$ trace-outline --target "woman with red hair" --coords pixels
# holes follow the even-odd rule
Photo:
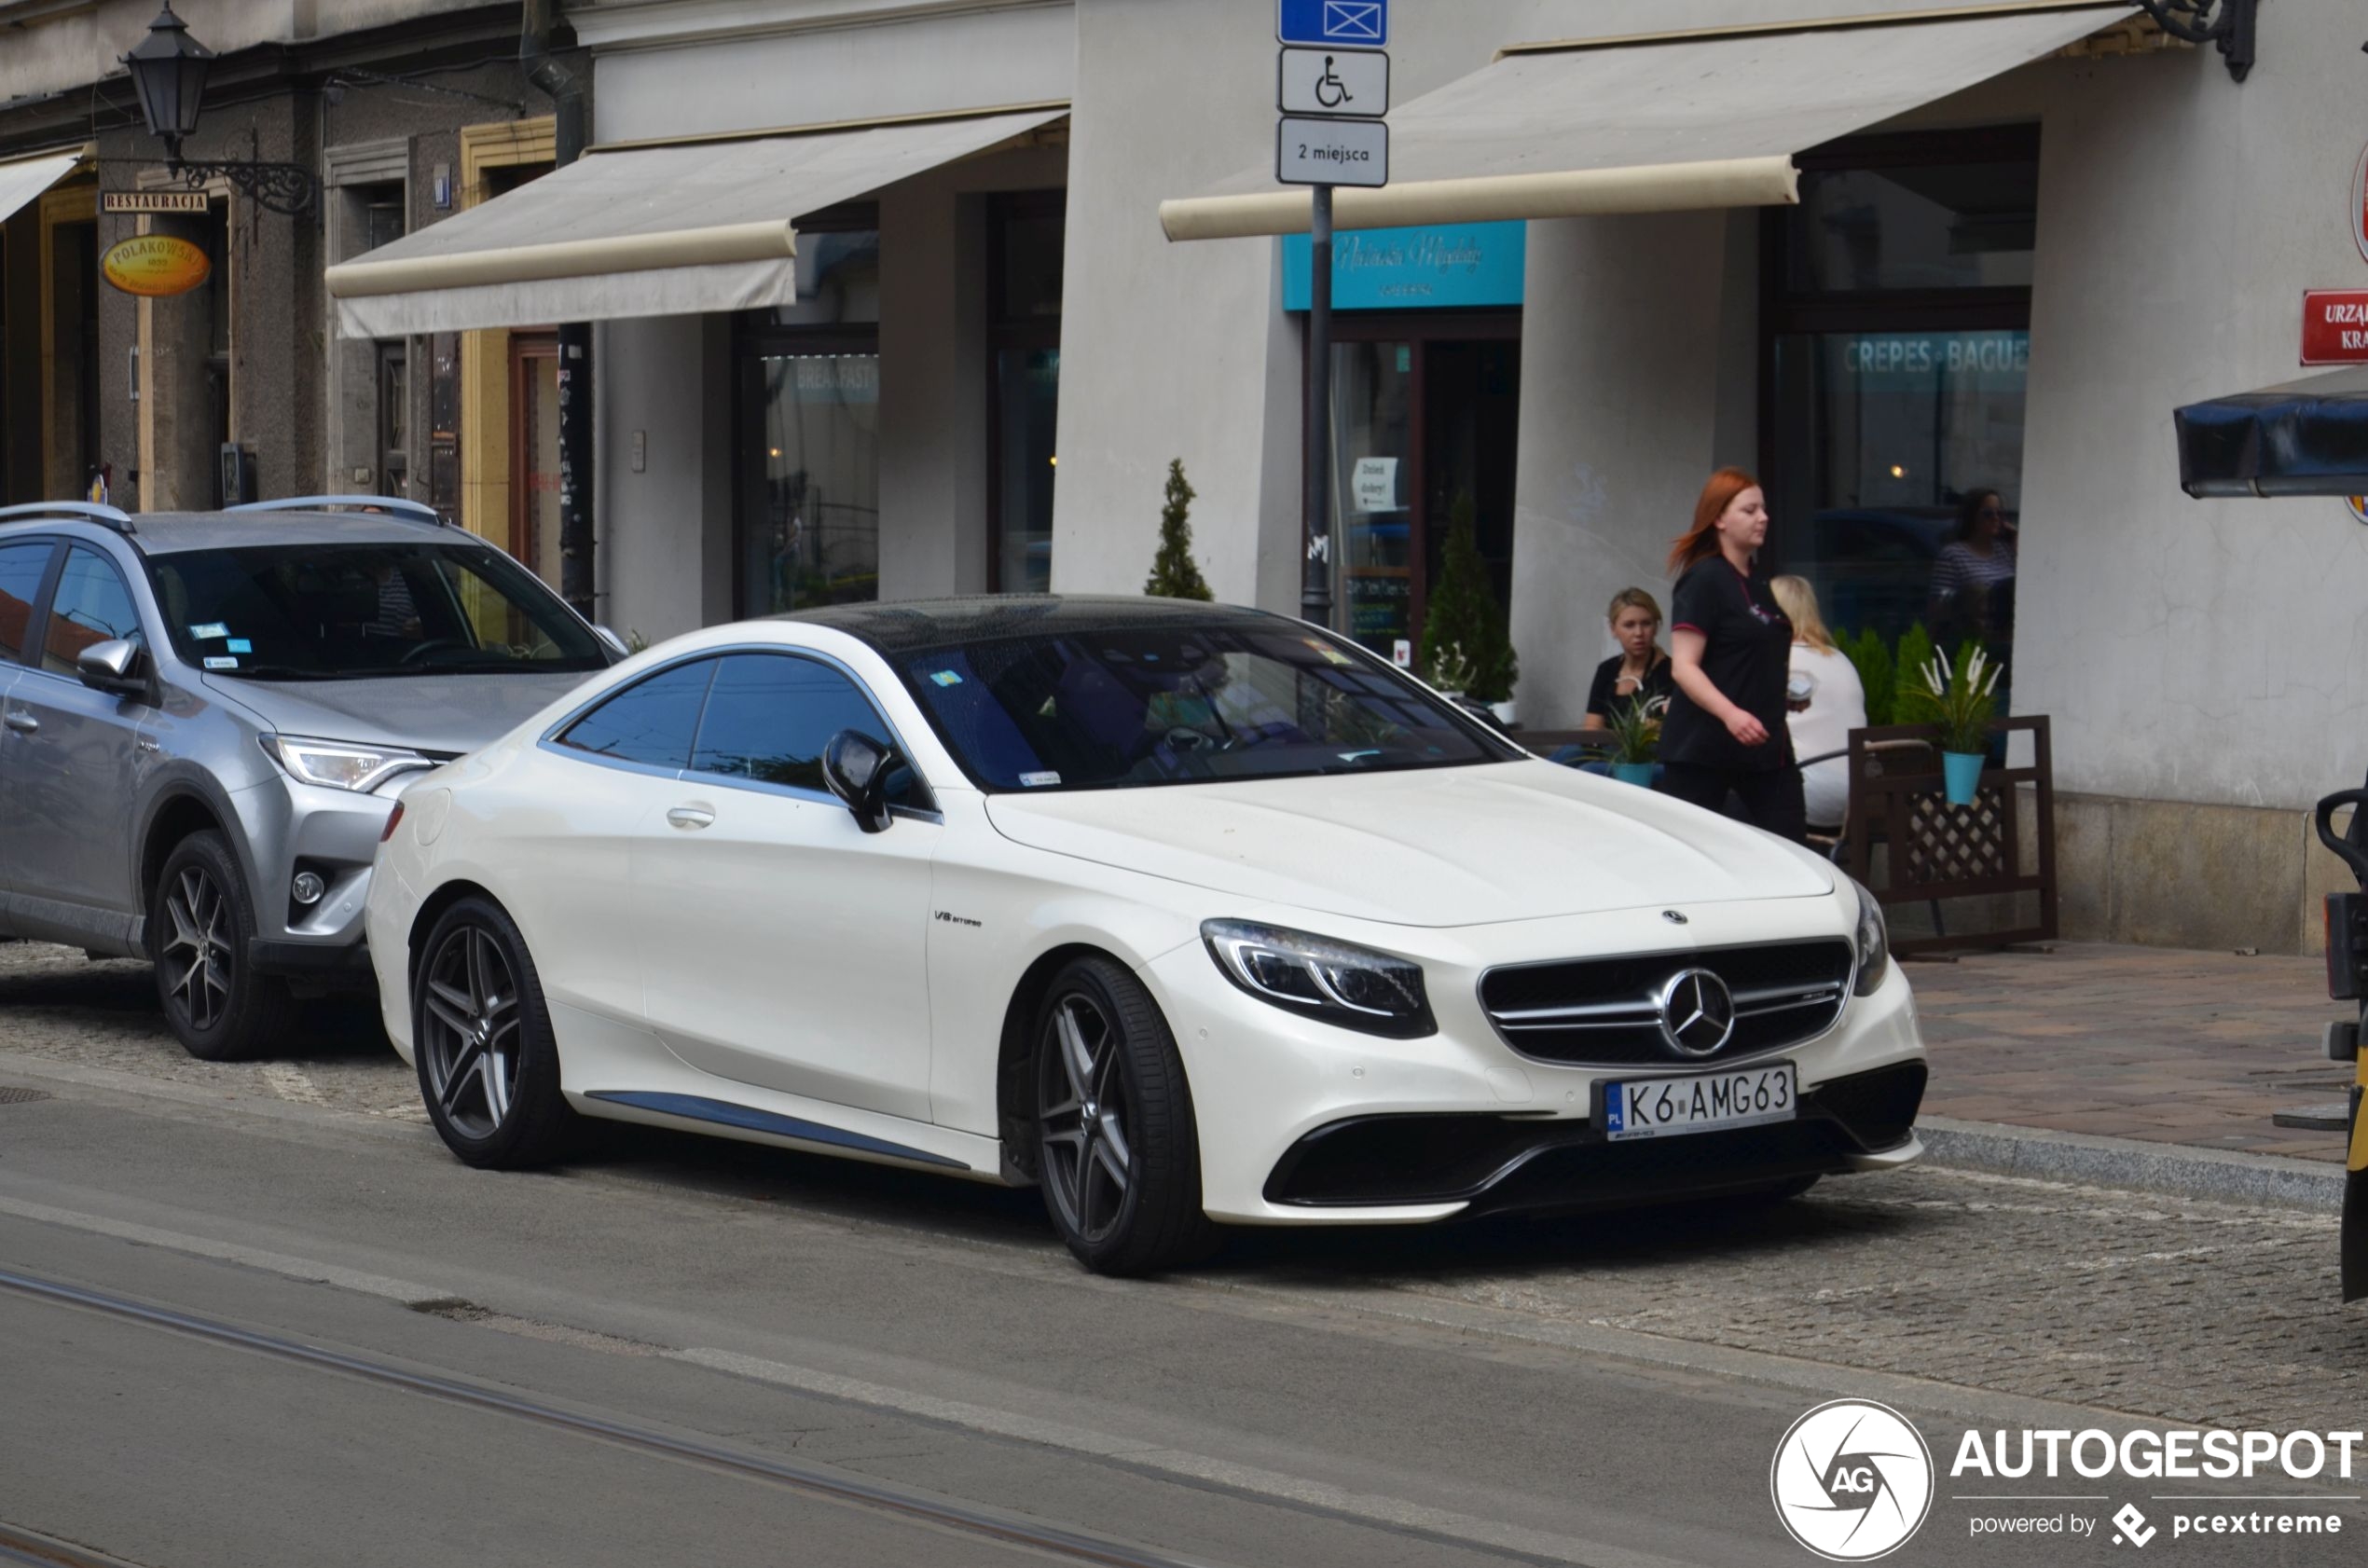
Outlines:
[[[1740,801],[1746,821],[1797,843],[1805,840],[1803,786],[1790,745],[1784,702],[1793,628],[1755,559],[1767,536],[1769,516],[1762,488],[1751,474],[1728,466],[1713,474],[1699,498],[1692,526],[1673,546],[1669,565],[1677,581],[1673,594],[1671,651],[1676,693],[1668,708],[1659,747],[1664,791],[1714,811],[1723,810],[1730,795]]]

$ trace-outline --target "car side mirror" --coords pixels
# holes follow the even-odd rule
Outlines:
[[[125,639],[114,639],[95,643],[81,651],[76,657],[76,676],[86,686],[113,695],[128,696],[145,695],[147,686],[145,653],[138,642]]]
[[[619,659],[630,656],[631,649],[625,640],[613,628],[605,625],[595,625],[593,630],[597,639]]]
[[[829,789],[849,807],[862,832],[873,834],[886,830],[892,820],[887,790],[893,775],[907,764],[889,744],[851,728],[839,731],[827,743],[822,755],[822,771]]]

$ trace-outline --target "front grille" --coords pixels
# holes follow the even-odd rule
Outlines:
[[[1480,978],[1480,1000],[1503,1039],[1525,1057],[1563,1064],[1607,1066],[1689,1065],[1743,1057],[1800,1043],[1830,1028],[1847,999],[1853,958],[1852,944],[1838,938],[1774,944],[1549,962],[1491,970]],[[1663,1035],[1656,997],[1672,975],[1694,968],[1709,970],[1725,982],[1736,1006],[1734,1028],[1725,1044],[1709,1056],[1692,1056],[1673,1049]]]

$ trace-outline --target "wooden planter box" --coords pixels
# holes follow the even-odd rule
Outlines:
[[[2038,923],[2008,928],[1950,930],[1948,935],[1894,940],[1893,949],[1901,955],[2055,940],[2058,932],[2049,719],[2034,715],[1992,722],[1992,735],[2031,734],[2033,758],[2029,766],[1983,769],[1975,803],[1958,806],[1946,801],[1936,728],[1924,725],[1892,725],[1853,730],[1849,737],[1850,797],[1845,830],[1844,866],[1885,905],[2031,893],[2037,895]],[[2017,794],[2026,784],[2034,791],[2034,873],[2025,873]],[[1887,847],[1879,881],[1876,870],[1876,846]],[[1895,744],[1921,740],[1925,748]]]

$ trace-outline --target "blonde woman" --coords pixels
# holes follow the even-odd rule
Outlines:
[[[1673,690],[1669,655],[1657,645],[1662,620],[1661,609],[1650,592],[1631,585],[1613,596],[1607,612],[1608,627],[1622,651],[1601,663],[1591,681],[1582,729],[1604,730],[1616,706],[1624,707],[1640,696],[1648,701],[1666,699]]]
[[[1864,686],[1852,662],[1838,651],[1823,619],[1813,586],[1797,575],[1774,577],[1770,589],[1793,628],[1787,685],[1787,722],[1796,756],[1806,759],[1846,750],[1850,730],[1866,725]],[[1810,825],[1830,829],[1844,822],[1848,802],[1848,759],[1835,757],[1802,768],[1805,814]]]

